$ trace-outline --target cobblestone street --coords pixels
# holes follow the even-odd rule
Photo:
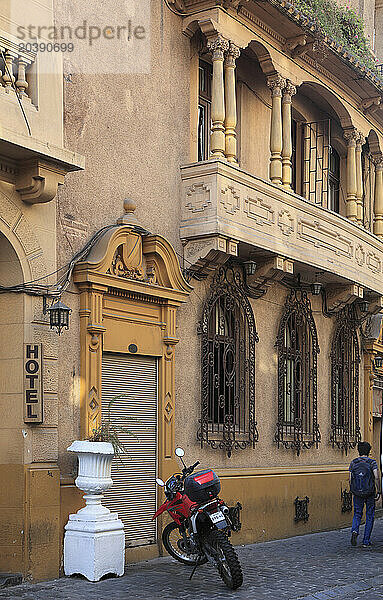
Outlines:
[[[208,566],[201,566],[190,583],[188,579],[190,569],[169,558],[158,559],[128,566],[125,576],[118,579],[110,578],[97,583],[91,583],[79,577],[67,578],[33,585],[25,584],[0,590],[0,598],[28,600],[118,600],[128,598],[132,600],[144,600],[152,598],[168,600],[203,600],[209,598],[219,600],[229,598],[260,600],[328,600],[332,599],[373,600],[383,597],[383,518],[376,520],[372,537],[373,547],[365,550],[359,544],[357,548],[350,547],[350,530],[346,529],[239,547],[238,552],[244,572],[244,584],[238,591],[232,592],[226,588],[212,568]]]

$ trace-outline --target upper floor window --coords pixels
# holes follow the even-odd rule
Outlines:
[[[312,202],[327,207],[328,196],[329,156],[330,122],[329,118],[315,122],[305,123],[303,126],[303,147],[302,151],[303,159],[302,186],[302,195]]]
[[[278,349],[278,419],[275,439],[279,447],[293,448],[299,456],[301,449],[317,446],[320,441],[320,433],[317,418],[317,357],[319,350],[316,328],[312,313],[310,301],[305,291],[292,289],[288,297],[280,325],[276,344]]]
[[[210,64],[204,61],[200,60],[199,65],[199,90],[198,113],[198,161],[202,161],[208,159],[209,155],[210,127],[211,121],[211,95],[212,73],[212,68]]]
[[[354,306],[350,305],[344,308],[339,314],[331,351],[331,441],[333,445],[343,450],[347,453],[350,448],[355,448],[357,442],[361,439],[359,423],[359,374],[360,356],[357,332],[358,322],[356,318]]]
[[[340,182],[340,158],[338,153],[330,144],[329,149],[329,162],[328,185],[328,208],[338,213],[339,213],[339,204]]]
[[[224,449],[230,457],[233,450],[254,447],[258,437],[257,427],[255,419],[255,344],[258,340],[253,312],[244,289],[243,276],[240,270],[235,267],[225,265],[219,269],[212,284],[210,296],[205,305],[199,330],[202,335],[202,398],[200,426],[198,436],[202,446],[204,441],[213,448]]]

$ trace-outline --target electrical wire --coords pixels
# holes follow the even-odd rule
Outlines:
[[[240,83],[247,87],[265,106],[269,109],[272,109],[272,104],[266,101],[252,88],[246,82],[241,79],[238,79],[238,83]]]
[[[9,292],[16,293],[26,293],[30,295],[42,295],[54,297],[60,297],[69,285],[76,264],[86,257],[102,235],[107,231],[120,225],[114,224],[105,226],[96,232],[88,241],[72,258],[67,264],[53,272],[33,280],[11,286],[0,286],[0,293],[5,293]],[[54,284],[40,285],[36,285],[36,282],[40,281],[58,273],[66,268],[65,272]],[[141,228],[139,228],[141,233]]]

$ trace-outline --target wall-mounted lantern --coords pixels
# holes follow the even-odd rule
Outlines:
[[[359,308],[361,312],[361,313],[365,314],[368,313],[369,309],[369,302],[366,300],[360,300],[358,303]]]
[[[381,369],[383,366],[383,356],[381,355],[376,355],[373,360],[373,367],[376,369]]]
[[[43,310],[44,314],[49,313],[49,319],[50,329],[57,329],[58,336],[59,334],[60,336],[63,329],[69,329],[69,316],[72,310],[60,300],[53,302],[51,306],[47,308],[46,305],[46,297],[44,297],[44,306]]]
[[[318,275],[322,273],[322,271],[315,273],[315,281],[310,285],[312,295],[319,296],[321,293],[323,288],[323,284],[322,283],[318,281]]]
[[[311,294],[317,296],[321,294],[322,288],[323,286],[321,282],[315,281],[315,282],[311,284]]]
[[[251,276],[255,275],[257,267],[257,266],[256,262],[252,260],[247,260],[249,261],[244,261],[243,265],[247,276]]]

